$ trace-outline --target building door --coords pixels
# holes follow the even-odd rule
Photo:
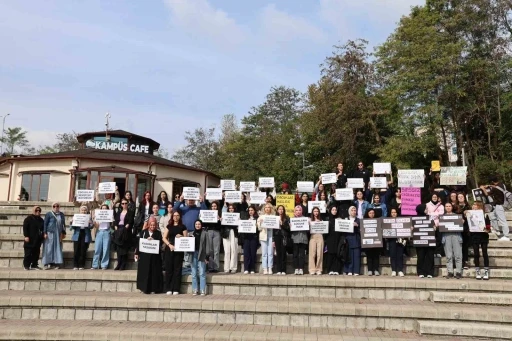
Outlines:
[[[100,182],[115,182],[117,187],[120,194],[120,196],[124,195],[126,188],[126,175],[125,177],[107,176],[101,175],[100,178]]]

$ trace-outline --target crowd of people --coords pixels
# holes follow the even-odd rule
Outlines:
[[[362,255],[366,256],[368,276],[380,276],[380,257],[390,256],[391,276],[404,277],[404,256],[410,252],[406,245],[411,242],[404,238],[384,238],[383,248],[362,248],[360,230],[361,220],[383,217],[401,217],[402,204],[401,189],[395,186],[392,175],[386,173],[388,188],[374,190],[370,186],[370,173],[360,161],[358,169],[349,176],[363,178],[364,188],[354,189],[354,200],[336,200],[336,188],[346,188],[348,177],[341,163],[336,166],[336,184],[324,185],[319,179],[312,193],[295,193],[296,201],[292,217],[308,217],[310,223],[328,221],[328,233],[324,234],[291,230],[290,218],[283,205],[275,205],[275,193],[267,193],[265,205],[250,204],[249,193],[244,193],[241,203],[228,203],[225,199],[209,202],[202,196],[197,200],[185,200],[183,194],[176,194],[173,200],[169,199],[166,192],[162,191],[154,202],[150,191],[145,192],[138,208],[128,190],[121,199],[118,193],[106,197],[97,207],[115,210],[113,223],[96,222],[92,214],[88,226],[74,226],[71,221],[68,228],[73,231],[74,259],[74,270],[85,269],[86,252],[92,239],[91,230],[96,231],[92,269],[108,269],[111,247],[117,254],[116,270],[126,270],[130,250],[135,250],[134,260],[138,262],[137,288],[145,293],[180,294],[181,275],[190,273],[192,277],[192,290],[195,295],[206,295],[206,273],[237,273],[239,248],[243,249],[243,273],[249,275],[257,272],[257,250],[261,247],[261,270],[264,275],[287,275],[287,254],[292,254],[293,274],[305,275],[306,256],[309,275],[340,275],[357,276],[361,274]],[[469,249],[473,248],[473,260],[477,279],[490,279],[488,248],[491,223],[487,216],[484,232],[470,232],[465,212],[469,210],[484,210],[484,202],[476,201],[470,206],[465,186],[441,187],[438,173],[432,172],[425,176],[425,185],[422,191],[423,201],[415,208],[418,216],[429,216],[436,233],[436,247],[415,247],[417,255],[417,275],[421,278],[433,278],[435,257],[446,256],[447,278],[461,278],[463,271],[469,269]],[[24,269],[40,269],[38,264],[41,245],[43,246],[42,261],[44,269],[59,268],[63,265],[62,240],[66,234],[67,225],[59,204],[54,203],[50,212],[41,218],[41,208],[37,206],[24,222],[25,250]],[[508,229],[503,207],[506,203],[506,187],[493,177],[490,185],[481,186],[485,196],[491,196],[497,220],[496,232],[501,228],[501,241],[508,241]],[[254,220],[257,232],[241,233],[235,225],[222,225],[223,212],[240,213],[240,220]],[[464,231],[439,233],[439,216],[459,214],[464,221]],[[195,236],[195,252],[181,252],[174,250],[177,238]],[[157,255],[139,251],[139,239],[158,240],[161,248]],[[353,233],[336,232],[336,219],[349,219],[354,225]],[[200,219],[200,210],[216,210],[218,214],[216,223],[203,223]],[[264,217],[278,215],[279,229],[263,228]],[[324,213],[316,206],[309,212],[309,201],[324,201],[326,209]],[[281,184],[281,194],[291,194],[289,184]],[[90,214],[89,205],[82,205],[79,213]],[[480,249],[484,260],[483,269],[480,268]],[[223,249],[223,268],[221,269],[221,249]]]

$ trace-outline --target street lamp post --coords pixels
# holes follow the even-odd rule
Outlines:
[[[301,180],[305,181],[305,156],[304,152],[295,152],[295,156],[302,156],[302,167],[303,179]]]
[[[5,122],[6,117],[10,115],[9,113],[5,115],[4,114],[3,119],[2,131],[1,138],[1,145],[0,154],[3,154],[4,138]]]

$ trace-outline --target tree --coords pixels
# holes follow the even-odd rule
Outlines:
[[[161,147],[153,153],[155,154],[153,155],[160,157],[160,158],[169,159],[169,153],[167,149],[162,147]]]
[[[13,154],[16,147],[25,148],[29,146],[29,142],[26,136],[27,132],[20,127],[15,127],[13,128],[7,128],[4,132],[4,136],[0,141],[7,146],[6,151],[8,154]]]
[[[215,172],[218,166],[218,163],[216,159],[218,147],[218,142],[215,138],[215,128],[212,127],[207,129],[203,128],[196,128],[193,132],[187,131],[184,133],[186,134],[185,139],[188,144],[184,147],[175,151],[171,158],[173,160],[180,163],[202,169],[208,171]]]

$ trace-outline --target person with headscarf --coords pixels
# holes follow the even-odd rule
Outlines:
[[[437,193],[433,193],[431,197],[431,201],[426,204],[427,214],[434,223],[436,228],[436,248],[435,257],[441,258],[442,254],[444,254],[444,249],[442,243],[442,235],[437,228],[439,224],[439,216],[444,214],[444,207],[442,201]]]
[[[45,269],[50,269],[53,265],[55,269],[59,269],[63,263],[62,242],[66,235],[65,224],[65,216],[60,210],[60,204],[56,202],[52,206],[52,211],[46,213],[44,220],[44,226],[43,230],[44,234],[43,251],[43,257],[42,261]]]
[[[157,230],[158,224],[156,217],[150,217],[148,221],[148,228],[139,232],[138,240],[159,241],[156,254],[143,252],[139,248],[139,243],[136,244],[134,260],[138,262],[137,273],[137,289],[146,294],[161,293],[163,285],[162,260],[160,253],[161,251],[160,243],[162,242],[162,236],[161,232]]]
[[[72,238],[74,250],[74,256],[73,258],[74,266],[73,270],[84,270],[85,266],[86,253],[88,249],[90,243],[92,239],[91,234],[91,230],[93,226],[92,220],[89,216],[89,223],[85,226],[76,225],[72,220],[70,230],[74,231]],[[87,206],[80,206],[80,214],[89,214]]]
[[[293,265],[295,269],[294,275],[302,275],[305,273],[303,272],[305,261],[305,256],[306,250],[308,246],[308,236],[306,231],[292,231],[291,236],[293,243]],[[298,218],[303,217],[303,213],[301,205],[297,205],[294,210],[294,217]]]
[[[342,270],[344,259],[343,255],[344,251],[345,243],[345,238],[341,232],[335,232],[336,219],[338,219],[338,210],[335,204],[328,209],[329,231],[326,240],[327,253],[326,254],[326,270],[329,275],[339,275]]]
[[[345,233],[345,236],[348,243],[349,249],[349,257],[350,261],[346,261],[344,265],[344,271],[347,275],[352,276],[358,276],[360,272],[361,252],[360,220],[357,216],[358,212],[355,206],[351,206],[349,209],[349,219],[353,219],[354,229],[354,233]]]
[[[41,217],[41,208],[38,206],[34,206],[32,214],[25,218],[23,223],[24,245],[24,256],[23,265],[25,270],[42,270],[38,265],[38,263],[44,226],[44,221]]]

